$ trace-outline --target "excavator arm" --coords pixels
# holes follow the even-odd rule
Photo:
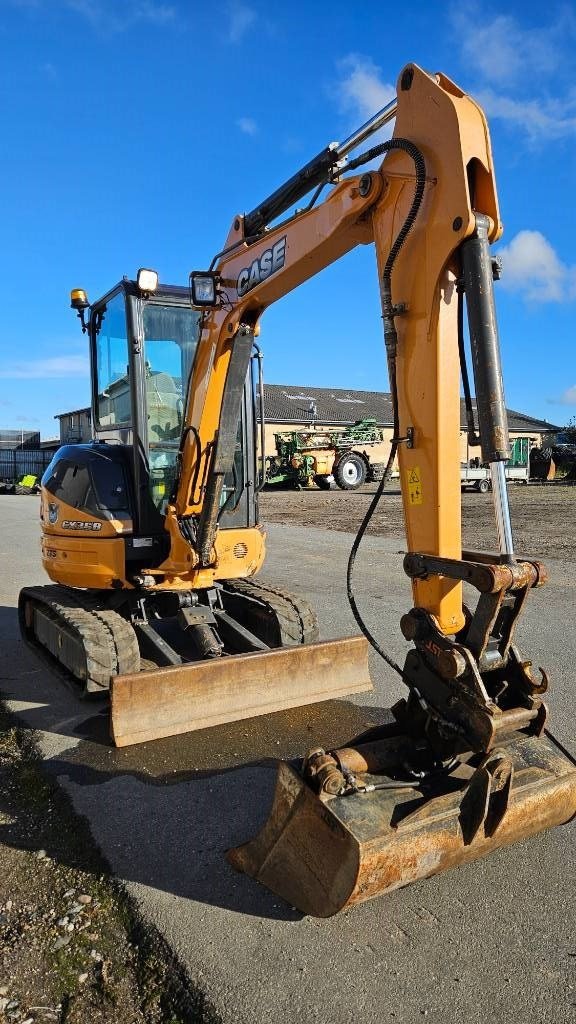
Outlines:
[[[536,560],[515,560],[503,467],[509,448],[494,303],[491,246],[501,232],[488,129],[481,108],[449,80],[409,64],[400,75],[396,102],[353,138],[354,145],[394,115],[394,136],[348,164],[349,171],[382,155],[381,167],[347,178],[340,148],[331,146],[249,215],[235,217],[224,247],[206,275],[191,275],[198,303],[211,289],[195,368],[193,398],[188,405],[178,492],[170,514],[174,537],[186,522],[193,522],[199,569],[211,567],[217,557],[217,522],[223,476],[230,468],[238,389],[247,369],[252,338],[265,308],[359,244],[374,244],[378,268],[385,343],[395,416],[391,458],[398,454],[408,550],[403,565],[412,582],[414,607],[402,617],[402,632],[414,644],[401,668],[384,655],[408,686],[408,697],[393,708],[396,724],[335,752],[313,747],[299,769],[280,763],[275,798],[266,826],[254,840],[229,853],[230,861],[306,912],[323,916],[570,819],[576,812],[576,772],[574,764],[549,735],[544,736],[546,676],[537,681],[512,641],[515,626],[531,589],[545,582],[545,570]],[[499,550],[487,553],[462,551],[460,491],[460,374],[463,349],[462,296],[466,298],[483,459],[491,465]],[[311,188],[328,182],[333,186],[327,198],[280,223],[272,223]],[[463,604],[463,581],[480,592],[474,613]],[[364,625],[353,600],[356,619],[377,650],[382,650]]]
[[[215,270],[217,305],[206,311],[186,416],[179,486],[169,517],[176,535],[176,522],[191,517],[197,522],[199,565],[210,565],[216,556],[214,546],[223,477],[231,468],[241,382],[247,370],[252,338],[264,309],[360,244],[375,244],[391,378],[397,382],[399,448],[402,489],[409,550],[457,560],[461,555],[459,449],[460,426],[457,282],[462,272],[460,251],[464,239],[475,237],[477,215],[485,216],[489,241],[497,239],[501,231],[487,125],[482,110],[443,75],[430,76],[412,64],[400,75],[393,139],[378,170],[347,178],[338,166],[326,169],[327,149],[319,161],[323,170],[338,179],[325,201],[272,228],[264,220],[295,195],[294,187],[281,189],[275,202],[267,201],[251,215],[235,217]],[[436,617],[444,633],[455,634],[463,627],[461,583],[442,576],[414,580],[415,604]],[[386,266],[418,192],[418,202],[408,231],[386,274]],[[309,171],[303,187],[316,180]],[[209,489],[198,485],[210,476]]]

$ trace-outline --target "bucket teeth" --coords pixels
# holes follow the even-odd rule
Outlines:
[[[576,765],[550,736],[538,737],[515,734],[502,748],[487,757],[468,780],[459,782],[449,775],[436,782],[433,791],[425,793],[415,783],[413,788],[384,789],[343,797],[318,796],[290,765],[279,763],[273,806],[262,831],[251,841],[227,853],[232,866],[248,874],[305,914],[326,918],[348,907],[476,858],[570,820],[576,815]]]

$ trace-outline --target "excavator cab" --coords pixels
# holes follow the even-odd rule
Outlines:
[[[72,306],[77,309],[89,341],[91,366],[93,442],[87,445],[69,445],[59,449],[47,472],[45,525],[58,528],[58,522],[50,523],[51,496],[73,507],[59,520],[71,538],[85,533],[111,536],[108,547],[99,549],[99,560],[88,568],[84,547],[73,543],[62,550],[50,542],[43,545],[43,565],[54,581],[86,587],[116,587],[136,584],[142,570],[156,570],[170,553],[170,537],[165,528],[166,511],[176,485],[187,395],[199,336],[200,314],[191,307],[187,288],[157,285],[153,291],[141,288],[137,282],[125,278],[90,307],[83,292],[73,292]],[[225,478],[220,503],[218,530],[255,529],[258,518],[254,379],[251,365],[245,381],[232,466]],[[257,533],[251,546],[260,562],[263,556],[263,536]]]
[[[130,447],[132,476],[136,484],[134,509],[136,533],[161,535],[166,508],[175,488],[186,401],[198,341],[201,314],[191,307],[188,288],[158,285],[154,290],[144,291],[136,281],[124,280],[91,307],[88,328],[92,366],[92,403],[95,440],[110,443],[121,443]],[[221,503],[220,529],[253,527],[257,521],[257,483],[254,378],[251,369],[246,379],[236,442],[233,467],[226,476]]]
[[[189,419],[207,376],[197,357],[203,314],[191,305],[189,288],[159,284],[156,272],[141,269],[135,281],[125,278],[91,306],[83,290],[75,289],[70,297],[90,346],[93,442],[61,447],[42,477],[42,564],[55,586],[26,588],[20,593],[19,609],[22,637],[55,669],[79,684],[84,694],[110,694],[113,742],[122,746],[371,689],[365,641],[358,637],[318,644],[317,617],[306,600],[277,586],[273,588],[253,579],[265,557],[265,531],[259,526],[256,394],[263,395],[261,351],[248,337],[243,365],[223,391],[218,435],[227,437],[225,466],[219,444],[204,445]],[[211,539],[203,561],[201,551],[202,517],[177,515],[178,492],[202,502],[211,493]],[[260,444],[263,449],[263,415],[260,407]]]

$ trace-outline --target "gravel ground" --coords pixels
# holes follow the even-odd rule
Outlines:
[[[168,948],[152,928],[146,931],[137,921],[125,894],[111,881],[107,866],[95,847],[86,822],[75,815],[63,791],[40,770],[40,762],[30,733],[13,727],[10,716],[0,710],[0,1020],[23,1024],[190,1024],[201,1019],[197,995],[187,992],[187,982]]]
[[[539,485],[522,486],[516,485],[509,488],[510,503],[516,551],[536,557],[548,556],[573,560],[576,556],[576,488],[568,485],[543,486]],[[315,489],[300,491],[264,491],[260,497],[261,517],[264,523],[280,523],[355,532],[360,524],[377,486],[369,485],[355,491],[344,492],[336,488],[328,492]],[[494,550],[496,545],[493,508],[491,494],[482,495],[474,492],[463,492],[462,499],[464,545],[474,549]],[[367,532],[374,535],[400,537],[404,531],[401,499],[397,484],[391,483],[384,493]]]
[[[0,501],[2,580],[2,691],[19,711],[22,733],[5,728],[6,752],[0,758],[0,1000],[0,1020],[153,1024],[187,1024],[202,1020],[267,1024],[377,1022],[393,1017],[409,1024],[422,1020],[543,1024],[576,1019],[574,964],[574,832],[566,827],[352,910],[326,923],[299,917],[246,877],[233,875],[224,858],[225,850],[256,832],[270,800],[274,757],[298,755],[322,729],[338,744],[334,708],[318,723],[309,712],[295,717],[293,733],[275,715],[232,730],[233,740],[213,730],[117,752],[98,742],[98,723],[34,663],[18,639],[14,605],[19,585],[43,580],[37,552],[37,504],[22,497]],[[270,528],[265,578],[302,591],[320,612],[323,637],[342,635],[354,628],[341,589],[350,538],[326,528],[356,528],[370,493],[283,493],[263,495],[263,521],[290,524]],[[534,595],[519,639],[533,642],[543,663],[553,670],[553,732],[574,752],[573,663],[574,562],[552,561],[553,584]],[[405,648],[396,626],[409,592],[397,555],[403,535],[399,496],[388,492],[379,532],[391,535],[367,538],[359,559],[363,613],[396,659]],[[511,499],[537,499],[530,537],[517,543],[539,555],[553,536],[549,521],[574,552],[573,488],[526,488]],[[356,720],[389,705],[397,695],[380,665],[375,667],[375,694],[339,704],[338,726],[348,737],[358,731]],[[467,542],[491,547],[491,496],[465,495]],[[127,903],[109,881],[106,865],[93,849],[85,820],[132,903]],[[42,735],[47,778],[57,778],[64,793],[37,773],[33,740]],[[189,974],[181,1010],[178,965],[169,945]],[[302,530],[299,517],[313,514],[324,529]],[[133,904],[147,923],[145,934],[136,926]],[[234,762],[222,764],[220,750],[232,751]],[[483,512],[477,527],[467,510]]]

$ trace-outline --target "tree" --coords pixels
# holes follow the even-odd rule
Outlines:
[[[572,444],[576,444],[576,417],[572,417],[564,429],[564,433],[566,434],[568,443]]]

